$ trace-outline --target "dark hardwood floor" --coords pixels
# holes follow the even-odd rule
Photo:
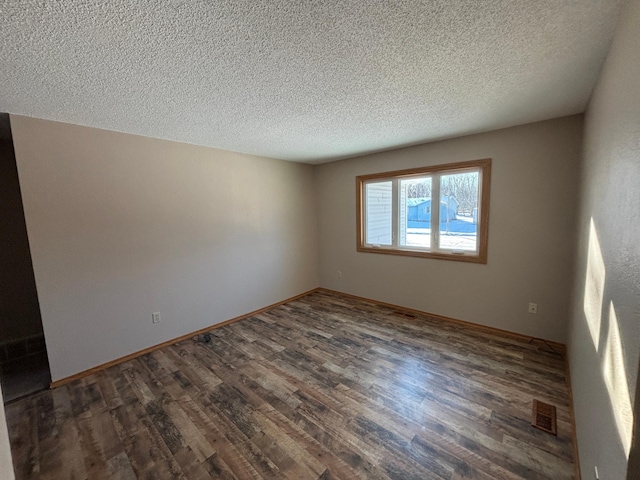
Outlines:
[[[326,479],[571,479],[574,474],[571,422],[563,359],[540,345],[422,316],[415,319],[401,317],[390,308],[321,291],[266,312],[212,331],[209,343],[203,335],[169,346],[60,387],[8,404],[7,415],[17,479],[47,478],[64,479]],[[535,398],[557,406],[558,437],[530,427],[532,402]]]

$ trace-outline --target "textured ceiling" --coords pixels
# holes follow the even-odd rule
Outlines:
[[[173,0],[96,0],[90,1],[0,0],[0,111],[43,118],[277,158],[315,163],[396,147],[583,112],[613,34],[619,7],[618,0],[486,0],[380,1],[346,0],[305,1]]]

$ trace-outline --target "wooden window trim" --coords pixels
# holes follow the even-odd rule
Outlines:
[[[373,253],[439,259],[486,264],[487,260],[491,172],[491,158],[408,169],[357,176],[356,181],[356,216],[357,230],[356,235],[358,252]],[[478,231],[478,252],[474,254],[449,253],[441,251],[429,251],[406,248],[372,247],[365,244],[364,231],[364,206],[363,202],[364,186],[366,182],[376,179],[397,179],[426,174],[446,172],[459,173],[468,169],[479,169],[481,173],[479,211],[480,225]]]

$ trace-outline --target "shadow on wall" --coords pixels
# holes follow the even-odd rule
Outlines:
[[[608,414],[615,424],[619,440],[620,455],[624,456],[625,462],[629,457],[633,433],[634,419],[631,392],[629,388],[628,378],[625,362],[625,354],[624,343],[620,333],[620,325],[613,300],[609,300],[606,295],[607,289],[606,268],[595,223],[592,216],[590,224],[588,243],[588,253],[585,283],[583,307],[586,322],[599,363],[600,371],[606,387],[610,410]]]

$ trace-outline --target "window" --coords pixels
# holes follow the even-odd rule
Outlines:
[[[367,175],[357,177],[357,251],[366,252],[425,257],[482,263],[487,262],[489,198],[491,158],[466,162]]]

